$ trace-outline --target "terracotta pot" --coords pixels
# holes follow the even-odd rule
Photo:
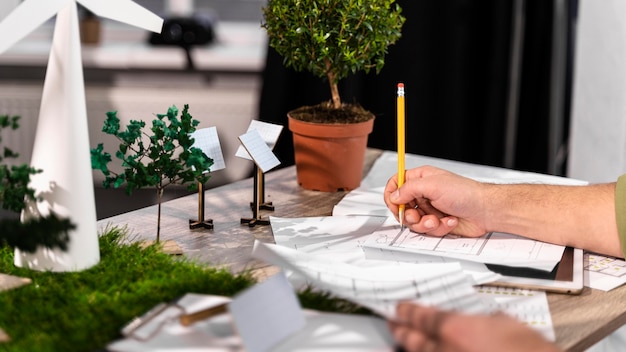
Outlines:
[[[294,152],[298,183],[305,189],[325,192],[348,191],[357,188],[361,183],[365,153],[367,146],[368,135],[372,132],[374,119],[369,120],[365,122],[353,124],[327,124],[309,123],[297,120],[288,115],[288,126],[293,135]]]

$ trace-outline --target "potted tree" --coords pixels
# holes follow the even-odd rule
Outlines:
[[[120,142],[119,147],[115,154],[122,162],[123,172],[118,173],[110,169],[108,164],[112,161],[111,154],[105,151],[102,142],[95,148],[91,149],[91,158],[92,168],[99,170],[105,175],[103,185],[106,189],[112,186],[116,188],[126,183],[126,192],[129,196],[135,190],[147,187],[154,187],[157,193],[158,205],[156,243],[160,242],[160,224],[162,196],[165,188],[174,184],[187,185],[189,190],[197,190],[198,183],[206,183],[210,177],[208,171],[213,162],[202,150],[193,146],[194,139],[189,135],[195,131],[199,121],[194,119],[188,112],[189,105],[185,105],[180,117],[178,117],[179,110],[174,106],[170,107],[166,114],[156,114],[157,118],[152,121],[151,134],[144,132],[145,122],[132,120],[126,129],[120,130],[120,120],[115,112],[108,112],[102,131],[107,134],[115,136]],[[170,247],[176,244],[166,243],[163,248],[167,252]]]
[[[293,134],[295,159],[298,183],[305,189],[330,192],[350,190],[360,186],[367,139],[373,128],[374,115],[356,103],[342,102],[338,88],[338,82],[350,74],[360,71],[370,72],[373,68],[378,74],[383,67],[388,47],[399,39],[405,19],[401,14],[401,9],[395,0],[371,0],[355,1],[333,0],[269,0],[263,11],[264,20],[262,26],[267,32],[270,46],[283,56],[285,65],[299,71],[307,71],[324,80],[328,81],[331,99],[314,106],[305,106],[288,112],[288,125]]]

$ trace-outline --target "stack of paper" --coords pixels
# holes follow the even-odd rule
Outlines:
[[[305,253],[276,245],[266,244],[256,241],[252,252],[253,257],[295,272],[316,287],[369,308],[384,317],[391,319],[395,318],[395,307],[399,301],[414,301],[426,305],[432,305],[447,309],[473,313],[485,313],[489,312],[485,304],[475,292],[471,276],[465,274],[458,263],[410,265],[398,265],[376,266],[366,268],[332,260],[328,257]]]
[[[438,287],[446,287],[445,294],[439,295],[440,301],[429,301],[429,294],[414,290],[412,300],[446,309],[485,311],[502,310],[542,332],[549,340],[555,339],[545,292],[513,289],[501,296],[490,288],[483,291],[481,285],[495,281],[500,277],[488,270],[484,263],[493,263],[501,265],[531,267],[546,271],[551,271],[561,258],[564,247],[531,240],[510,234],[494,233],[482,238],[468,239],[450,236],[444,238],[425,236],[407,231],[403,232],[383,202],[383,190],[388,179],[396,172],[397,156],[392,152],[383,152],[359,188],[346,195],[334,209],[332,217],[297,218],[293,219],[269,217],[276,245],[298,251],[298,255],[279,248],[264,246],[263,254],[257,257],[296,273],[290,280],[300,279],[307,283],[368,307],[388,318],[396,303],[407,298],[401,295],[411,292],[402,284],[390,285],[385,279],[394,279],[405,284],[409,282],[437,282]],[[482,181],[505,183],[524,182],[538,182],[580,185],[585,182],[557,177],[410,155],[406,155],[406,168],[430,164]],[[445,302],[462,292],[470,296],[457,307]],[[437,272],[437,277],[410,277],[414,273],[426,273]],[[474,299],[473,293],[483,299],[481,309]],[[501,297],[515,297],[515,303],[503,301]],[[412,261],[406,262],[405,253],[410,253]],[[378,281],[380,286],[372,287],[370,281]],[[465,291],[467,282],[471,290]]]

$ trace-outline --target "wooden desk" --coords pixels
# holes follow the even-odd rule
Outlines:
[[[249,204],[253,199],[253,179],[247,179],[206,191],[206,217],[214,220],[214,230],[189,230],[188,219],[197,217],[197,194],[164,202],[162,210],[161,238],[175,240],[183,249],[186,257],[211,265],[224,265],[234,272],[250,269],[261,278],[278,270],[260,262],[251,259],[249,255],[255,239],[273,244],[273,237],[269,226],[258,226],[251,228],[240,224],[240,219],[252,216]],[[626,285],[608,292],[585,288],[580,296],[547,294],[558,344],[564,350],[581,351],[589,347],[626,323]],[[323,216],[331,215],[333,207],[346,193],[323,193],[304,190],[296,185],[294,166],[266,173],[266,201],[271,201],[275,207],[274,212],[265,212],[264,216],[272,215],[282,217]],[[100,229],[110,224],[121,226],[126,225],[138,239],[155,239],[157,207],[153,206],[99,221]],[[375,159],[380,155],[381,151],[369,150],[364,173],[368,171]]]

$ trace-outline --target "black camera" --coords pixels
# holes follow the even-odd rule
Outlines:
[[[215,39],[214,20],[209,17],[197,15],[192,17],[171,18],[164,20],[163,28],[161,33],[151,33],[149,40],[150,44],[157,45],[174,45],[184,47],[188,47],[196,45],[203,45],[212,43]]]

